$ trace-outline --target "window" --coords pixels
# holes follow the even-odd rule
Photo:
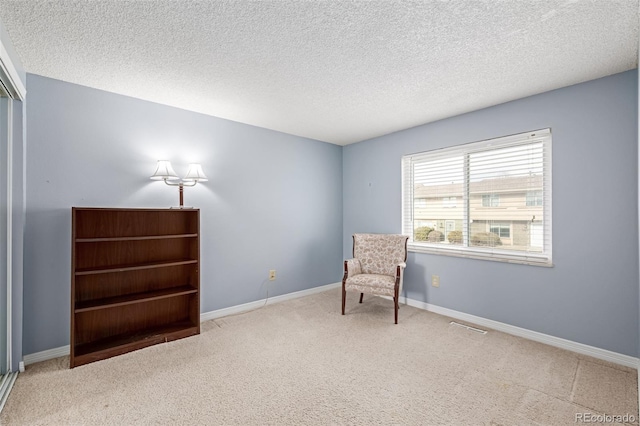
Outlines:
[[[454,208],[456,207],[456,203],[457,197],[443,197],[442,202],[442,207],[445,208]]]
[[[485,207],[498,207],[500,202],[498,194],[485,194],[483,195],[482,196],[482,206]]]
[[[403,233],[410,236],[409,251],[432,253],[547,266],[552,266],[551,181],[551,129],[536,131],[404,156],[402,160],[403,194]],[[426,238],[424,225],[426,221],[443,225],[432,231],[446,234],[446,238]],[[432,200],[419,210],[414,207],[417,199]],[[414,238],[418,225],[423,225],[419,238]],[[444,223],[450,228],[444,229]]]
[[[427,200],[424,198],[417,198],[415,199],[414,200],[414,204],[415,208],[419,209],[423,209],[427,207]]]
[[[528,191],[526,194],[526,206],[542,206],[543,204],[543,192],[541,191]]]
[[[510,238],[510,230],[511,228],[509,223],[492,223],[490,226],[490,232],[495,234],[502,238]]]

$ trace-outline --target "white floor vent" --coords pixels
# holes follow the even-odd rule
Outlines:
[[[464,324],[456,323],[458,322],[451,321],[450,324],[455,326],[464,328],[471,331],[482,334],[487,334],[487,331],[469,326]]]

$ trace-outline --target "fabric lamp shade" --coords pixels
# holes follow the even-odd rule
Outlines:
[[[155,172],[149,179],[155,180],[178,179],[178,176],[172,167],[170,161],[164,160],[159,160],[157,163],[157,167]]]
[[[204,173],[200,164],[194,164],[190,164],[186,175],[183,181],[190,181],[201,182],[208,181],[207,177]]]

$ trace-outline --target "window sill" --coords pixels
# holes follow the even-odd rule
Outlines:
[[[442,246],[434,244],[429,244],[410,242],[408,244],[408,251],[418,253],[432,254],[483,260],[495,261],[504,263],[523,264],[533,266],[550,267],[554,266],[551,260],[542,254],[538,255],[532,254],[520,254],[502,251],[488,250],[480,248],[472,248],[456,246]]]

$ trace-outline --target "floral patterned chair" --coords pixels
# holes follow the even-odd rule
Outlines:
[[[395,325],[398,321],[399,295],[402,288],[404,267],[406,267],[408,237],[404,235],[382,234],[353,234],[353,258],[344,261],[344,274],[342,282],[342,316],[345,312],[346,292],[351,291],[360,292],[360,303],[362,303],[364,293],[380,296],[390,296],[394,299]]]

